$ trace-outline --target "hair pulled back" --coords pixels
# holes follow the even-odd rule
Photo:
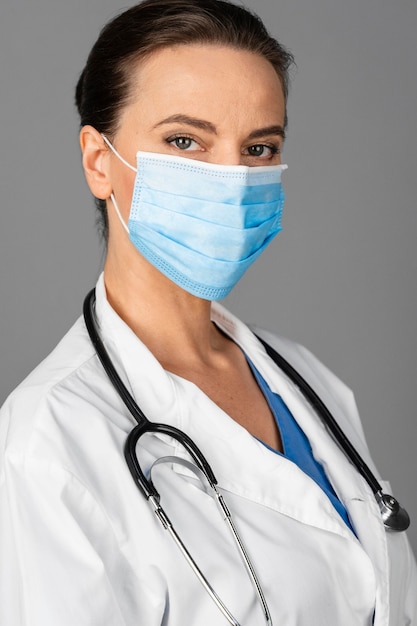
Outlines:
[[[280,80],[286,101],[289,87],[289,69],[293,62],[293,56],[268,33],[260,18],[249,11],[226,0],[145,0],[118,15],[103,28],[89,55],[76,87],[76,105],[80,116],[81,126],[90,125],[110,138],[116,133],[122,109],[128,104],[134,87],[130,79],[133,67],[158,49],[172,46],[190,44],[210,44],[225,45],[259,54],[272,64]],[[99,225],[103,233],[107,237],[106,201],[96,199],[96,204],[100,214]]]

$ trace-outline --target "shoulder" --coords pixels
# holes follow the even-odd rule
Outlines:
[[[56,430],[58,424],[65,428],[70,426],[69,415],[74,416],[85,410],[83,399],[92,397],[94,387],[98,377],[102,383],[102,376],[97,364],[95,351],[89,339],[82,319],[80,318],[51,352],[8,397],[0,412],[0,448],[4,453],[9,450],[20,453],[33,452],[42,432],[44,442],[48,438],[47,433]],[[83,393],[88,388],[90,393]]]
[[[127,433],[132,427],[132,420],[104,371],[88,336],[83,320],[79,319],[54,350],[21,384],[9,397],[0,412],[0,487],[6,485],[6,489],[21,489],[21,482],[30,483],[37,482],[40,486],[50,482],[54,486],[56,499],[65,491],[76,494],[84,491],[101,503],[105,510],[112,511],[119,501],[113,497],[116,486],[125,480],[128,471],[124,460],[123,449]],[[103,485],[114,485],[109,490],[104,490]]]
[[[96,353],[88,338],[84,323],[81,317],[80,317],[52,351],[22,382],[12,393],[8,400],[13,400],[19,397],[29,389],[35,389],[39,392],[46,392],[55,385],[60,383],[68,376],[78,369]]]

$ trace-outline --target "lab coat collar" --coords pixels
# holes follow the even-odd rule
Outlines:
[[[107,299],[103,273],[101,274],[96,285],[96,316],[102,339],[120,377],[150,421],[172,423],[176,421],[176,392],[169,375],[149,350],[138,338],[130,328],[118,315],[111,306]],[[135,424],[133,416],[131,425]]]
[[[321,489],[290,461],[270,451],[227,415],[191,382],[165,371],[146,347],[110,306],[106,297],[103,274],[96,287],[96,315],[106,347],[121,377],[147,417],[152,421],[170,424],[186,432],[203,451],[212,467],[221,488],[270,508],[299,521],[340,535],[351,541],[357,541],[338,515]],[[384,610],[376,612],[375,626],[386,626],[387,622],[378,620],[378,615],[388,615],[388,573],[386,540],[377,506],[369,488],[327,433],[302,394],[273,363],[260,342],[250,329],[218,303],[212,303],[212,320],[234,340],[249,357],[274,392],[279,393],[309,439],[315,456],[322,464],[337,494],[348,510],[361,544],[372,561],[378,585],[377,607],[384,605]],[[342,425],[346,418],[339,410],[333,415]],[[174,469],[182,474],[188,471],[177,464]],[[326,393],[321,397],[325,403],[329,400]],[[182,456],[182,449],[177,447],[177,455]],[[280,351],[279,339],[274,347]]]

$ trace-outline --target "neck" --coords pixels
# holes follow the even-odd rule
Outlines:
[[[213,352],[221,349],[224,338],[211,321],[211,303],[188,293],[176,285],[162,274],[134,250],[135,263],[126,263],[126,259],[109,251],[104,270],[104,277],[107,295],[110,305],[164,366],[168,367],[179,362],[195,363],[209,362]]]

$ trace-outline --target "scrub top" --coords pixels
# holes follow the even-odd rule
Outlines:
[[[354,530],[350,522],[346,509],[337,496],[321,464],[314,458],[311,446],[305,434],[299,426],[279,394],[273,393],[266,381],[255,367],[248,357],[246,357],[248,363],[266,399],[275,419],[281,438],[283,446],[284,456],[295,463],[300,469],[317,483],[328,497],[333,505],[348,527],[354,532]],[[281,454],[271,448],[269,448],[278,454]]]

